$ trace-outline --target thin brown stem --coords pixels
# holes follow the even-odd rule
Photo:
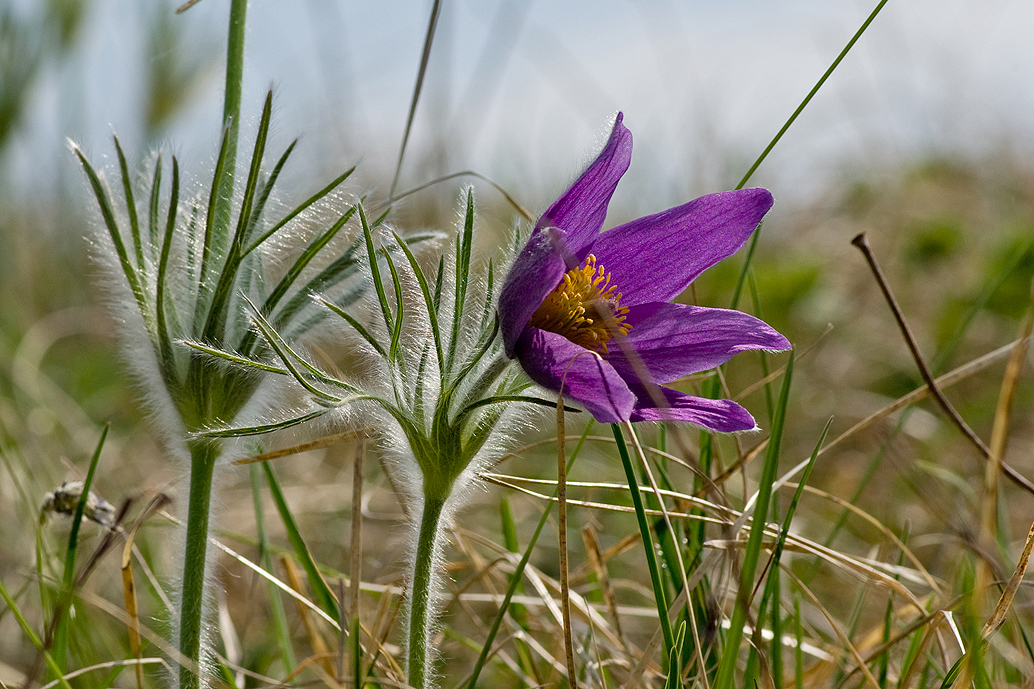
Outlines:
[[[915,339],[880,267],[867,241],[865,233],[861,233],[852,240],[852,244],[858,248],[865,257],[900,329],[919,371],[931,394],[951,421],[976,448],[986,460],[992,460],[992,451],[982,439],[973,431],[941,392],[919,349]],[[1007,477],[1030,494],[1034,496],[1034,484],[999,458],[1000,466]]]
[[[566,656],[568,680],[571,689],[577,689],[577,675],[574,660],[570,607],[569,573],[567,542],[566,464],[564,407],[561,397],[557,404],[558,483],[557,488],[558,516],[559,576],[562,615],[564,628],[564,641]]]

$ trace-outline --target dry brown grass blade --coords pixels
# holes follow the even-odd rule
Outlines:
[[[1009,609],[1026,571],[1034,544],[1034,524],[1032,524],[1027,537],[1025,545],[1014,572],[1000,598],[994,610],[984,626],[981,634],[982,638],[986,638],[1000,627],[1004,622]]]
[[[723,505],[719,505],[697,497],[665,489],[659,489],[656,494],[672,498],[711,513],[725,517],[724,521],[719,519],[709,519],[669,510],[668,514],[673,517],[698,519],[717,524],[730,524],[740,513]],[[482,473],[478,476],[488,482],[493,483],[542,500],[555,500],[554,497],[522,487],[520,483],[555,487],[555,483],[547,479],[541,479],[495,474]],[[567,482],[567,486],[599,490],[627,491],[627,484],[602,482]],[[567,504],[592,507],[627,513],[634,513],[634,508],[590,501],[574,500],[568,497]],[[628,546],[619,544],[605,551],[609,557],[615,554],[614,549],[623,550]],[[645,513],[652,516],[664,516],[662,511],[646,507]],[[648,486],[639,486],[640,492],[652,491]],[[629,536],[634,543],[639,536]]]
[[[943,390],[975,374],[1011,354],[1017,347],[1026,346],[1030,338],[1014,341],[977,358],[935,379],[937,387]],[[923,386],[904,396],[867,417],[828,443],[820,451],[820,455],[845,440],[899,410],[923,400],[930,395],[930,387]]]
[[[370,429],[362,429],[360,430],[351,430],[322,437],[312,441],[289,447],[263,453],[234,461],[233,465],[244,465],[268,461],[312,450],[326,448],[343,441],[361,441],[370,437],[374,432]]]
[[[918,616],[890,639],[874,645],[865,658],[867,663],[871,663],[900,643],[905,640],[922,627],[930,625],[933,621],[935,630],[945,613],[939,609],[928,613]],[[883,623],[879,622],[870,632],[869,641],[882,638],[884,631]],[[858,671],[857,667],[850,672],[845,674],[836,687],[838,689],[845,686]],[[922,650],[912,657],[917,659],[923,657],[925,650],[929,645],[929,641],[924,640]],[[900,618],[909,612],[904,608],[897,608],[894,613]],[[904,687],[903,681],[899,680],[898,687]],[[929,627],[923,634],[931,634]],[[910,668],[913,673],[914,668]]]
[[[1014,349],[1008,361],[1003,377],[992,427],[989,458],[985,465],[984,480],[980,514],[980,530],[981,547],[990,552],[994,552],[994,544],[999,531],[998,518],[999,510],[1000,476],[1007,449],[1011,411],[1028,350],[1028,341],[1034,322],[1034,315],[1029,304],[1021,324],[1020,340],[1024,343]],[[979,558],[977,566],[976,590],[985,592],[996,578],[997,558],[992,562],[985,558]]]
[[[62,679],[69,680],[99,670],[109,670],[116,667],[133,665],[135,667],[154,664],[167,665],[163,659],[155,657],[153,658],[146,658],[123,660],[116,660],[98,663],[71,671],[63,674]],[[39,689],[53,689],[59,685],[62,680],[54,680],[39,687]]]
[[[629,654],[627,643],[621,625],[617,609],[616,600],[607,568],[604,562],[599,542],[595,530],[591,524],[586,524],[582,529],[582,537],[588,559],[588,564],[597,577],[597,583],[610,617],[616,636],[621,640],[621,647],[627,658]]]
[[[326,669],[327,665],[332,664],[334,654],[327,652],[322,653],[316,653],[304,659],[279,683],[278,687],[288,687],[305,669],[310,669],[319,676],[321,680],[333,689],[341,689],[342,685],[338,684]]]
[[[787,575],[821,613],[831,627],[843,646],[855,660],[857,666],[873,689],[881,689],[879,683],[868,668],[865,660],[829,611],[803,582],[788,569],[783,569]]]
[[[133,546],[137,532],[145,520],[171,502],[170,497],[160,493],[154,497],[134,523],[130,530],[126,533],[121,562],[121,571],[123,583],[126,612],[130,622],[127,628],[131,651],[138,662],[135,666],[135,677],[138,689],[143,689],[143,680],[141,660],[142,656],[142,647],[140,635],[140,624],[136,589],[132,564]]]
[[[930,615],[930,622],[927,626],[917,652],[913,657],[917,660],[921,658],[925,657],[926,653],[938,632],[938,628],[943,624],[950,624],[950,620],[947,613],[942,610],[938,610]],[[903,676],[899,679],[898,686],[902,689],[908,689],[911,683],[913,677],[919,669],[921,664],[918,662],[913,662],[908,668]],[[899,638],[905,637],[903,633]]]
[[[884,589],[898,594],[909,600],[911,605],[918,611],[924,612],[924,602],[897,579],[903,571],[878,561],[871,561],[847,555],[802,538],[790,535],[785,541],[784,550],[790,552],[799,552],[815,556],[862,581],[869,581],[880,584]],[[746,546],[744,540],[707,540],[704,546],[716,550],[739,550]],[[780,534],[774,528],[766,528],[766,534],[774,540]],[[763,547],[769,550],[774,546],[774,542],[766,542]]]
[[[190,668],[194,672],[198,672],[197,664],[183,654],[160,634],[143,625],[139,629],[140,635],[159,650],[166,658],[176,664]],[[128,628],[133,623],[123,608],[96,594],[84,588],[79,594],[80,599],[89,605],[103,612],[117,620]]]
[[[997,476],[998,472],[997,464],[1004,458],[1008,440],[1009,418],[1013,405],[1020,375],[1024,365],[1029,347],[1029,341],[1034,325],[1034,309],[1029,305],[1022,323],[1018,344],[1013,350],[1006,367],[993,423],[990,448],[992,460],[987,470]],[[997,484],[997,478],[993,481]]]
[[[932,576],[919,559],[900,539],[897,535],[877,518],[853,504],[845,500],[820,489],[807,485],[805,491],[835,503],[839,506],[846,509],[859,516],[881,532],[884,537],[901,551],[935,594],[943,598],[944,593],[938,581]],[[786,483],[787,488],[796,488],[796,484]]]
[[[353,469],[350,551],[349,573],[350,579],[348,605],[349,614],[356,618],[360,613],[360,584],[362,576],[362,532],[363,472],[365,453],[365,442],[360,441],[357,445]]]
[[[142,647],[139,630],[140,626],[137,596],[132,567],[132,537],[135,533],[131,533],[127,538],[126,544],[123,553],[121,568],[123,583],[126,613],[130,623],[127,628],[131,652],[134,658],[138,661],[135,667],[135,677],[138,689],[143,689],[143,682],[142,669],[139,662],[142,657]]]
[[[568,562],[567,527],[566,476],[566,460],[564,407],[562,398],[558,398],[556,416],[558,469],[557,492],[558,516],[559,580],[560,588],[560,602],[563,620],[563,632],[568,681],[571,689],[578,689],[577,674],[574,661],[573,634],[571,626],[569,569]]]
[[[309,612],[309,607],[299,604],[298,609],[299,615],[306,630],[314,656],[320,658],[324,670],[329,675],[334,673],[333,660],[335,655],[329,653],[327,646],[315,625]],[[293,560],[286,556],[281,556],[280,560],[286,576],[288,583],[299,595],[303,595],[304,585]]]

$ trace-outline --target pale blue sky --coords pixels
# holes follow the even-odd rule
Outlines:
[[[534,203],[557,191],[589,155],[615,111],[622,110],[636,138],[636,153],[622,201],[640,212],[734,183],[872,9],[875,0],[650,1],[447,0],[403,180],[422,183],[434,172],[476,168]],[[874,166],[917,151],[981,153],[1007,144],[1029,152],[1034,134],[1034,51],[1029,49],[1034,4],[1026,0],[893,0],[756,177],[779,196],[815,194],[844,165]],[[327,169],[365,160],[367,185],[387,185],[399,145],[430,6],[430,1],[252,0],[249,12],[245,113],[257,113],[266,87],[276,87],[276,131],[282,143],[301,135],[298,178],[324,179]],[[93,8],[74,60],[51,73],[34,96],[29,119],[7,161],[19,171],[11,182],[23,192],[52,189],[54,179],[76,174],[62,141],[70,135],[97,157],[109,152],[110,131],[117,130],[128,151],[143,152],[135,113],[142,81],[140,25],[156,7],[174,8],[180,0],[102,0]],[[221,105],[221,75],[217,68],[205,83],[198,99],[165,133],[188,170],[212,156]],[[222,42],[228,1],[204,0],[180,18],[193,51]]]

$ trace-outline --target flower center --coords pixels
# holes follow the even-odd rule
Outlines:
[[[595,256],[590,254],[586,259],[585,266],[568,271],[555,289],[546,297],[530,319],[528,326],[556,333],[585,348],[603,353],[608,353],[607,344],[616,333],[626,335],[632,326],[624,321],[629,308],[620,306],[621,293],[616,293],[617,287],[611,284],[611,278],[602,265],[597,266]]]

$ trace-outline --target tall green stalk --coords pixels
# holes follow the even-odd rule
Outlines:
[[[179,650],[188,659],[197,664],[197,668],[181,666],[179,670],[179,689],[199,689],[203,673],[202,651],[207,564],[207,548],[214,472],[220,453],[219,442],[202,441],[190,444],[191,464],[184,560],[179,605]],[[232,0],[229,19],[223,120],[225,161],[217,187],[211,231],[216,252],[223,256],[230,243],[233,196],[243,84],[244,52],[247,0]]]
[[[247,7],[247,0],[232,0],[229,20],[223,118],[223,124],[227,141],[225,167],[218,188],[218,197],[215,216],[217,228],[222,231],[217,231],[216,236],[229,240],[231,213],[236,164],[243,84],[245,30]]]

